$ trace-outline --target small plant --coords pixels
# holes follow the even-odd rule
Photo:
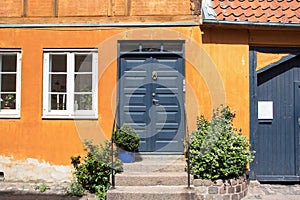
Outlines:
[[[75,169],[74,175],[77,182],[79,184],[86,190],[92,193],[95,193],[99,200],[105,200],[106,196],[106,193],[110,186],[110,176],[112,173],[116,173],[122,170],[122,163],[117,157],[117,152],[115,151],[113,152],[115,160],[114,163],[113,170],[112,170],[110,146],[111,144],[107,140],[104,145],[95,145],[90,141],[85,141],[84,144],[87,155],[81,160],[81,156],[75,156],[71,157],[71,162]]]
[[[86,190],[82,187],[82,185],[75,180],[71,182],[68,189],[67,190],[67,194],[71,196],[75,196],[82,197],[85,193]]]
[[[82,94],[80,97],[80,104],[83,108],[87,110],[91,110],[92,108],[92,94]],[[84,88],[80,91],[83,92],[92,92],[90,91],[92,90],[87,87]]]
[[[122,127],[116,131],[114,136],[114,140],[117,146],[123,150],[132,152],[138,149],[140,144],[140,138],[139,136],[134,129],[129,126],[125,124]]]
[[[45,191],[50,189],[50,187],[48,186],[44,183],[42,184],[38,186],[37,185],[35,189],[40,191],[41,192],[45,192]]]
[[[197,129],[190,136],[190,158],[191,174],[197,178],[208,179],[221,179],[234,178],[240,176],[245,173],[247,164],[253,160],[254,156],[253,157],[254,152],[249,151],[249,143],[244,136],[242,136],[241,130],[234,129],[232,122],[235,116],[234,112],[231,112],[230,108],[221,106],[221,107],[213,111],[213,115],[211,121],[210,121],[202,116],[197,120]]]
[[[6,94],[8,95],[5,95],[3,99],[4,107],[13,107],[15,102],[15,96],[11,94]]]

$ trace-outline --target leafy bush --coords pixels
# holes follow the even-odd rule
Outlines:
[[[82,197],[84,194],[86,190],[83,188],[81,184],[76,181],[72,181],[70,184],[68,189],[67,190],[67,194],[71,196],[75,196]]]
[[[110,142],[106,140],[105,145],[95,145],[90,141],[84,141],[85,149],[86,153],[87,151],[87,156],[83,158],[81,163],[80,156],[71,157],[71,162],[74,166],[75,170],[74,174],[76,182],[77,182],[85,189],[92,193],[95,193],[99,200],[105,200],[106,196],[106,193],[110,186],[110,182],[109,178],[112,173],[114,174],[122,170],[122,163],[117,157],[117,153],[118,152],[114,151],[115,163],[113,171],[111,169]]]
[[[115,132],[114,140],[117,146],[123,150],[132,152],[138,149],[140,142],[140,138],[139,136],[134,129],[129,126],[125,124],[122,127]]]
[[[107,140],[103,143],[105,144],[95,145],[91,142],[93,141],[84,141],[85,149],[85,151],[95,156],[100,160],[104,162],[110,166],[112,166],[111,159],[111,142]],[[114,172],[119,172],[123,171],[123,164],[121,160],[119,159],[118,158],[118,153],[115,149],[113,153],[115,159],[114,160]]]
[[[202,116],[197,120],[197,130],[193,131],[190,136],[190,171],[196,178],[211,179],[222,179],[238,177],[244,173],[246,169],[246,165],[253,160],[254,156],[253,157],[254,152],[249,151],[249,143],[244,136],[241,135],[241,130],[237,131],[233,126],[232,122],[235,116],[234,112],[231,112],[230,108],[221,106],[221,107],[213,111],[213,115],[211,121],[210,121]]]

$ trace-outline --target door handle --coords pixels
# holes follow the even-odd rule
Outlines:
[[[159,100],[153,98],[152,100],[153,104],[154,105],[158,105]]]
[[[300,116],[298,119],[298,124],[300,127]]]

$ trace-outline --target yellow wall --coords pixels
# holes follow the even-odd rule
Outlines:
[[[256,70],[259,70],[273,63],[277,62],[284,57],[290,55],[286,53],[266,53],[258,52],[256,56],[257,56],[257,63]]]
[[[137,29],[121,28],[82,28],[4,29],[0,29],[0,48],[22,48],[21,119],[0,119],[0,156],[11,156],[16,160],[23,160],[27,158],[32,158],[58,165],[70,165],[70,156],[83,153],[83,148],[81,141],[86,138],[94,138],[98,143],[110,137],[116,100],[117,66],[117,40],[134,39],[186,39],[186,101],[187,119],[190,131],[196,128],[196,117],[202,114],[210,118],[212,108],[224,103],[236,111],[236,118],[234,122],[237,128],[242,128],[245,135],[249,137],[249,44],[255,44],[255,40],[249,42],[249,32],[245,31],[233,30],[222,31],[213,29],[202,29],[194,27],[160,28],[141,28]],[[98,108],[99,120],[42,120],[42,81],[43,59],[43,48],[92,48],[96,46],[99,50],[99,71],[98,94],[99,100]],[[261,44],[261,37],[253,34]]]
[[[249,108],[249,47],[247,39],[248,37],[246,31],[232,30],[228,30],[224,32],[220,30],[209,29],[204,31],[203,40],[203,46],[217,67],[224,85],[225,92],[226,98],[226,105],[230,106],[236,113],[236,117],[234,120],[234,124],[236,128],[242,128],[243,133],[245,136],[249,136],[249,119],[250,121]]]

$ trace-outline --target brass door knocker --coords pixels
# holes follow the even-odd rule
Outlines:
[[[157,71],[153,71],[152,74],[152,78],[153,80],[157,80],[158,76]]]

